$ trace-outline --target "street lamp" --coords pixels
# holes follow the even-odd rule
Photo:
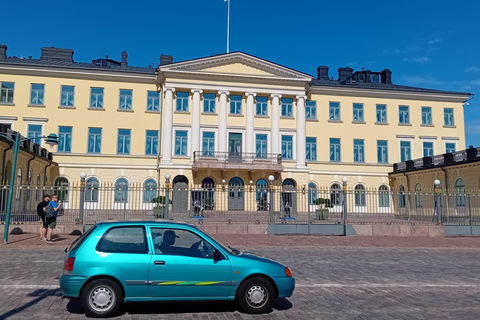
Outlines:
[[[342,198],[343,208],[343,226],[344,236],[347,236],[347,228],[346,226],[348,221],[347,220],[347,197],[346,199],[347,184],[348,180],[345,176],[342,180],[343,186]]]
[[[165,218],[168,219],[169,219],[169,207],[170,199],[169,201],[170,196],[169,192],[170,186],[170,181],[171,175],[167,173],[164,177],[165,177]]]
[[[80,175],[80,196],[79,215],[79,223],[83,225],[84,225],[84,211],[85,191],[85,180],[87,176],[88,175],[84,172],[81,172]],[[84,232],[84,230],[81,231]]]
[[[440,180],[436,179],[434,182],[434,203],[437,221],[437,223],[441,223],[442,221],[442,215],[440,201],[441,200],[440,197],[439,193],[440,191]]]
[[[269,175],[268,178],[269,182],[270,200],[269,208],[270,218],[270,222],[274,222],[274,193],[273,182],[275,178],[273,175]]]
[[[36,137],[28,138],[21,137],[20,133],[16,131],[15,135],[15,139],[13,139],[9,136],[5,134],[0,134],[0,135],[13,143],[13,159],[10,183],[7,204],[5,223],[4,240],[4,244],[8,244],[8,234],[10,219],[12,203],[14,183],[16,169],[17,157],[20,147],[20,143],[34,139],[46,139],[46,143],[52,147],[59,144],[59,140],[56,134],[52,133],[47,136]]]

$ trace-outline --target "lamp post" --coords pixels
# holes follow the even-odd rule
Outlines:
[[[4,244],[8,244],[8,234],[10,219],[12,203],[14,183],[16,169],[17,157],[20,147],[20,142],[28,141],[34,139],[46,139],[46,143],[53,147],[54,145],[58,145],[59,140],[56,134],[52,133],[47,136],[36,137],[28,138],[21,138],[20,133],[16,131],[15,135],[15,139],[13,139],[7,135],[1,133],[0,135],[8,140],[13,142],[13,160],[11,172],[11,176],[8,196],[5,223],[4,240]]]
[[[347,236],[347,232],[346,228],[347,222],[347,194],[346,196],[347,184],[348,180],[345,176],[342,180],[343,188],[342,195],[343,213],[343,226],[344,236]]]
[[[269,208],[270,216],[270,222],[274,222],[274,193],[273,182],[275,178],[273,175],[269,175],[268,179],[269,181],[270,200]]]
[[[83,225],[84,225],[84,211],[85,191],[85,182],[86,176],[87,176],[85,172],[81,172],[80,175],[80,195],[79,214],[79,223]]]
[[[165,177],[165,217],[167,219],[169,219],[169,215],[170,191],[170,178],[171,178],[170,174],[166,173],[164,177]]]
[[[434,203],[437,221],[437,223],[441,223],[442,221],[442,216],[439,196],[440,188],[440,183],[441,183],[437,178],[434,182]]]

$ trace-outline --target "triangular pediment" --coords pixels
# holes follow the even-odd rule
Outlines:
[[[203,58],[174,63],[168,65],[160,66],[159,69],[162,72],[181,72],[210,75],[248,76],[250,77],[275,78],[302,80],[310,81],[312,77],[309,75],[289,68],[263,59],[240,52],[225,54]]]

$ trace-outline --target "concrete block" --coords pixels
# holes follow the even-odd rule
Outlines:
[[[198,228],[208,233],[213,235],[214,234],[218,234],[218,225],[216,224],[200,224],[196,226],[198,227]]]
[[[247,224],[248,234],[265,234],[268,227],[268,225],[266,224],[249,224],[248,226]]]
[[[411,226],[411,236],[414,237],[428,237],[429,235],[428,226]]]
[[[358,236],[373,236],[373,226],[371,225],[353,225],[352,224],[353,228]]]
[[[400,230],[398,226],[399,225],[372,225],[373,236],[394,236],[399,237],[400,235]]]
[[[248,229],[247,225],[241,224],[218,224],[217,228],[217,234],[247,234],[248,230]]]
[[[399,225],[399,233],[401,237],[411,237],[412,235],[412,226],[410,225]]]
[[[445,233],[444,231],[444,227],[442,226],[428,226],[428,233],[429,237],[444,237]]]

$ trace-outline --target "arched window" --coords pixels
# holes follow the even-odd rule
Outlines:
[[[21,196],[21,188],[20,188],[22,184],[22,170],[20,167],[17,172],[16,190],[16,200],[19,200]]]
[[[257,211],[264,211],[268,210],[269,207],[268,202],[268,185],[266,180],[264,179],[259,179],[256,184],[256,195],[257,207]]]
[[[202,180],[202,184],[203,194],[202,199],[204,210],[212,210],[214,209],[215,189],[215,182],[213,178],[207,177]]]
[[[308,192],[309,190],[308,197],[309,204],[314,204],[314,202],[318,197],[318,189],[316,183],[312,182],[310,182],[308,186]]]
[[[405,189],[403,185],[400,185],[399,188],[398,200],[399,204],[399,208],[405,208],[406,206],[406,202]]]
[[[415,186],[415,207],[418,208],[423,208],[423,200],[422,187],[420,183],[417,183]]]
[[[340,200],[340,194],[342,190],[341,186],[337,183],[335,183],[331,185],[330,190],[330,198],[332,205],[341,205]]]
[[[177,175],[173,180],[173,184],[174,188],[177,184],[181,184],[180,185],[176,187],[183,187],[187,188],[188,186],[188,178],[183,175]]]
[[[282,184],[283,187],[291,187],[295,188],[296,186],[296,184],[294,180],[289,178],[287,179],[285,179]]]
[[[155,180],[153,179],[148,179],[144,182],[143,189],[143,202],[146,203],[151,203],[153,199],[157,197],[157,184]]]
[[[115,183],[114,201],[117,202],[128,202],[128,189],[129,185],[127,180],[124,178],[119,178]]]
[[[85,187],[85,201],[90,202],[98,202],[99,198],[99,183],[98,179],[94,177],[91,177],[86,180]]]
[[[459,207],[465,207],[466,205],[466,197],[465,193],[466,193],[465,187],[465,183],[463,179],[462,178],[458,178],[455,183],[456,202],[456,206]]]
[[[207,177],[202,180],[202,188],[209,189],[213,189],[215,186],[215,180],[214,182],[213,178]]]
[[[69,194],[69,184],[68,180],[64,177],[59,177],[54,181],[55,188],[54,188],[59,200],[63,202],[68,202]]]
[[[355,192],[354,190],[355,196],[355,206],[366,206],[366,193],[365,188],[363,185],[359,184],[360,185],[355,186]]]
[[[381,185],[378,190],[378,199],[379,207],[390,207],[389,194],[389,190],[387,186],[385,185]]]

